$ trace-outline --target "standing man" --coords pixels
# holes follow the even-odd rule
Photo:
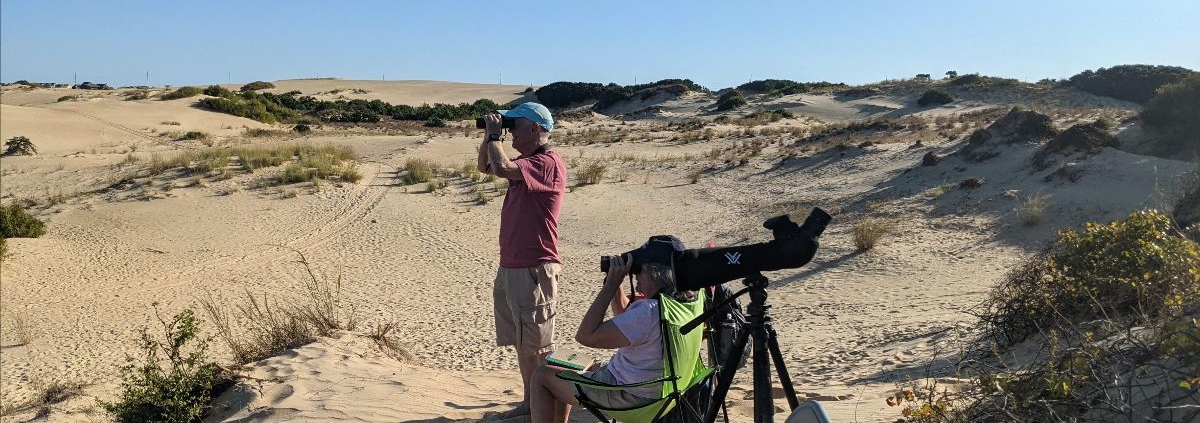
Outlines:
[[[529,401],[529,385],[533,372],[554,349],[553,338],[557,281],[561,271],[561,258],[558,251],[558,219],[565,191],[567,176],[565,163],[559,155],[549,149],[549,135],[554,125],[550,111],[541,104],[531,102],[485,116],[486,130],[484,139],[479,149],[477,164],[479,171],[506,178],[510,184],[502,206],[499,241],[500,261],[493,288],[495,318],[498,346],[515,346],[525,395],[519,407],[496,416],[503,419],[530,414]],[[503,123],[511,119],[512,146],[521,154],[511,161],[503,148]]]

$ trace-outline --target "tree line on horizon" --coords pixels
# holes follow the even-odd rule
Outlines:
[[[197,107],[248,118],[265,123],[304,123],[331,122],[376,123],[387,117],[397,120],[423,122],[428,126],[444,126],[446,121],[470,119],[507,106],[486,98],[456,105],[439,103],[417,106],[395,105],[379,100],[322,100],[294,91],[278,94],[255,92],[265,86],[259,85],[236,92],[214,85],[207,88],[183,87],[163,95],[162,99],[175,99],[204,94],[211,96],[199,101]],[[629,85],[558,81],[531,91],[537,101],[554,110],[589,105],[592,110],[601,111],[622,102],[636,100],[646,101],[660,95],[678,96],[689,92],[712,93],[712,91],[688,79],[665,79],[653,83]],[[1089,93],[1146,105],[1162,86],[1180,82],[1197,72],[1177,66],[1137,65],[1119,65],[1094,71],[1087,70],[1063,80],[1043,80],[1036,83],[1072,87]],[[782,79],[765,79],[748,82],[730,89],[721,90],[716,106],[718,111],[732,110],[746,104],[745,95],[773,97],[816,92],[854,89],[845,83],[817,82],[806,83]],[[1014,79],[972,74],[959,75],[955,70],[946,73],[946,84],[957,87],[1016,86],[1023,83]],[[926,73],[913,80],[932,81]],[[925,102],[931,104],[945,102],[944,97]]]

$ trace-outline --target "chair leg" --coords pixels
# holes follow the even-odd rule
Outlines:
[[[585,395],[581,394],[576,396],[582,406],[594,415],[600,422],[611,423],[617,423],[616,419],[609,420],[607,416],[606,416],[597,409],[589,405],[590,401],[584,401],[588,398]]]
[[[681,405],[686,408],[688,412],[689,412],[695,417],[696,421],[703,421],[703,415],[698,411],[696,409],[690,402],[686,401],[678,401],[677,407]]]

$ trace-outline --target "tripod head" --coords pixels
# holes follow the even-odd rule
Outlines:
[[[741,289],[721,302],[712,306],[702,314],[681,327],[681,334],[687,334],[701,324],[710,320],[714,314],[725,308],[729,304],[744,294],[753,290],[761,290],[765,293],[765,289],[769,284],[769,280],[759,272],[754,272],[742,280],[746,287]],[[754,304],[754,294],[751,294],[752,300],[751,304]],[[765,303],[765,296],[761,299]]]

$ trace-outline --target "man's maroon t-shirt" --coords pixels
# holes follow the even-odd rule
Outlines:
[[[515,268],[532,267],[546,262],[562,263],[557,247],[558,236],[557,223],[565,191],[567,176],[566,167],[561,157],[552,151],[542,150],[527,157],[522,155],[513,161],[521,172],[523,180],[509,180],[509,187],[502,206],[499,242],[500,246],[500,263],[502,267]]]

